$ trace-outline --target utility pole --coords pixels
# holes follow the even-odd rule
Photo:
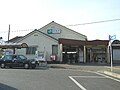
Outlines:
[[[9,44],[10,32],[10,23],[9,25],[8,36],[8,42]]]
[[[116,35],[111,35],[113,36],[109,35],[110,47],[110,55],[111,59],[110,57],[111,63],[111,73],[113,70],[113,56],[112,51],[113,53],[112,48],[112,41],[110,40],[116,40]]]
[[[111,73],[113,70],[113,63],[112,50],[112,43],[110,39],[110,54],[111,60],[110,58],[111,62]]]

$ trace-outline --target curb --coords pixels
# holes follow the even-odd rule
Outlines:
[[[103,71],[103,73],[113,77],[118,78],[120,79],[120,74],[115,73],[107,71]]]
[[[113,67],[113,69],[120,70],[120,68],[117,67]],[[111,68],[112,67],[104,66],[107,68]]]

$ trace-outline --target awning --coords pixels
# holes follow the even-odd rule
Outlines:
[[[0,48],[5,49],[10,49],[19,48],[17,49],[24,48],[28,48],[28,45],[25,43],[2,43],[1,45],[0,43]]]
[[[59,44],[67,45],[71,45],[82,46],[108,46],[109,42],[109,40],[95,40],[87,41],[79,40],[69,39],[59,38]]]

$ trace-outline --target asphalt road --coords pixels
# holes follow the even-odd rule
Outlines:
[[[102,75],[97,74],[92,72],[80,71],[80,70],[56,69],[27,69],[29,70],[23,69],[0,69],[0,90],[120,90],[120,80],[112,78]]]

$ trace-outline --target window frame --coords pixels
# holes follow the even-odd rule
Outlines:
[[[55,45],[52,45],[52,54],[58,54],[58,45],[56,44]],[[57,47],[57,50],[55,51],[55,48],[54,47]],[[54,50],[53,49],[54,49]],[[55,51],[55,52],[54,51]]]
[[[26,49],[26,55],[34,55],[37,49],[37,47],[35,46],[31,46],[27,48]]]

